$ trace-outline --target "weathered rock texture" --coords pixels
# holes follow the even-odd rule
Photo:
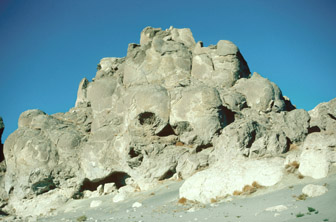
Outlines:
[[[141,32],[140,44],[129,44],[126,58],[103,58],[98,65],[95,78],[90,81],[85,78],[80,82],[75,107],[68,112],[49,115],[40,110],[29,110],[21,114],[18,123],[19,128],[9,136],[5,143],[4,149],[7,171],[2,182],[3,189],[2,200],[8,199],[8,204],[3,210],[24,216],[44,214],[71,198],[80,198],[113,193],[115,202],[124,200],[128,193],[151,188],[158,181],[174,177],[186,179],[179,196],[206,203],[212,199],[241,191],[246,185],[271,186],[280,181],[283,176],[287,154],[291,147],[298,146],[298,155],[291,155],[291,159],[302,161],[299,170],[302,174],[316,178],[324,177],[335,160],[335,100],[320,105],[310,112],[296,109],[282,93],[277,85],[257,73],[251,74],[248,66],[237,46],[223,39],[216,44],[204,48],[202,42],[196,43],[190,30],[170,28],[166,30],[148,27]],[[38,202],[43,202],[44,207],[39,207]],[[299,151],[302,143],[304,152]],[[310,162],[315,164],[312,170]],[[320,155],[320,160],[314,157]]]

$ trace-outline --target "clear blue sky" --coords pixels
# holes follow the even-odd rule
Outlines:
[[[203,41],[205,45],[215,44],[221,39],[231,40],[239,47],[252,72],[256,72],[276,83],[298,108],[311,109],[321,102],[328,101],[336,96],[336,74],[335,70],[336,56],[336,0],[250,0],[194,1],[172,0],[168,1],[150,0],[121,1],[87,0],[0,0],[0,114],[4,119],[6,128],[3,136],[3,140],[17,128],[17,121],[20,114],[27,109],[40,109],[49,114],[68,111],[75,103],[78,84],[83,77],[90,79],[95,76],[96,66],[102,57],[122,57],[126,55],[128,43],[139,43],[140,31],[147,26],[167,28],[171,25],[178,28],[187,27],[191,29],[196,41]]]

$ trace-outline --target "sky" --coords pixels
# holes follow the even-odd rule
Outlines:
[[[252,72],[257,72],[277,84],[285,95],[300,109],[312,110],[319,103],[328,101],[336,97],[336,75],[334,66],[336,62],[336,0],[234,0],[204,1],[194,0],[190,1],[178,0],[163,1],[153,0],[124,0],[120,1],[102,0],[0,0],[0,114],[3,118],[5,126],[2,142],[17,128],[17,122],[21,113],[29,109],[40,109],[49,114],[67,111],[75,105],[79,81],[85,77],[91,80],[95,75],[97,65],[102,57],[125,57],[129,43],[139,43],[141,31],[148,26],[166,29],[172,26],[178,28],[190,28],[196,41],[203,41],[204,45],[216,44],[221,39],[233,41],[239,48]]]

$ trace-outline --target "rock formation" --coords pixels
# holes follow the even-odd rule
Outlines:
[[[201,41],[196,43],[189,29],[170,28],[166,30],[148,27],[141,32],[140,44],[129,44],[126,58],[103,58],[98,65],[95,78],[90,81],[85,78],[80,82],[75,107],[66,112],[49,115],[40,110],[29,110],[22,113],[18,122],[18,129],[5,140],[4,149],[7,171],[1,183],[3,190],[1,199],[6,202],[4,211],[22,216],[46,214],[54,208],[64,203],[70,198],[82,198],[88,195],[101,195],[107,190],[115,193],[114,202],[122,201],[129,192],[150,189],[159,181],[171,178],[187,179],[180,190],[180,196],[192,200],[208,203],[214,198],[219,198],[244,190],[244,186],[271,186],[279,182],[286,170],[286,166],[295,161],[301,163],[298,170],[302,175],[319,178],[327,176],[329,168],[335,163],[336,99],[318,106],[310,112],[295,108],[287,97],[283,96],[278,86],[257,73],[252,74],[238,47],[229,41],[221,40],[215,45],[204,47]]]

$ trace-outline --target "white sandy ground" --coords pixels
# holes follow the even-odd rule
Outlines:
[[[71,200],[61,208],[53,212],[55,216],[44,217],[38,218],[37,221],[72,221],[76,222],[79,217],[86,215],[87,221],[116,221],[120,222],[125,221],[130,222],[169,221],[178,222],[176,221],[191,222],[197,221],[222,222],[273,222],[294,221],[298,222],[305,221],[317,222],[322,221],[336,222],[336,171],[334,170],[326,179],[316,180],[309,178],[299,179],[294,175],[287,175],[280,184],[269,188],[263,188],[251,195],[242,197],[240,196],[229,197],[219,202],[207,205],[195,204],[196,203],[178,204],[179,195],[178,190],[184,181],[166,181],[151,191],[139,192],[133,194],[123,202],[113,203],[111,195],[88,199],[76,200]],[[299,196],[302,192],[302,188],[307,184],[325,185],[329,191],[324,195],[304,200],[298,200],[293,196]],[[265,211],[268,208],[281,205],[282,211]],[[100,206],[93,208],[89,206],[94,200],[102,201]],[[315,212],[308,213],[308,207],[315,208]],[[138,207],[131,207],[135,202],[139,202]],[[301,213],[305,215],[301,217],[296,216]]]

